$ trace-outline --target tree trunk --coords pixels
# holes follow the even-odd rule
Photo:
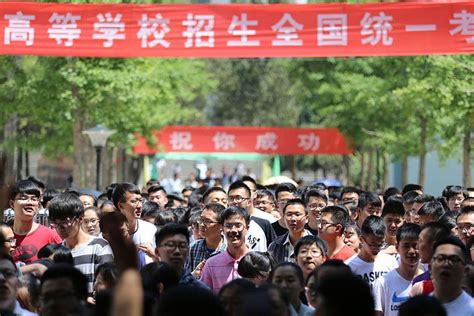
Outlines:
[[[408,184],[408,156],[406,155],[405,154],[402,158],[402,165],[401,163],[402,171],[402,186],[404,186]]]
[[[467,187],[471,187],[471,133],[471,128],[467,127],[464,134],[463,143],[463,186],[467,188]]]
[[[365,188],[366,190],[366,175],[365,177],[366,170],[365,153],[363,149],[361,149],[360,152],[361,157],[360,158],[360,188],[364,190]]]
[[[350,186],[352,185],[352,181],[350,172],[351,158],[349,155],[343,155],[342,159],[343,161],[343,173],[345,180],[346,186]]]
[[[369,191],[374,191],[374,185],[375,165],[375,149],[372,148],[370,149],[369,150],[368,168],[367,175],[367,187]]]
[[[86,146],[91,146],[85,142],[84,136],[82,135],[85,125],[85,119],[83,116],[83,111],[78,107],[75,114],[75,121],[73,127],[73,139],[74,153],[73,182],[73,186],[81,187],[86,185],[85,171],[84,156],[84,150]]]
[[[419,163],[418,184],[422,186],[424,186],[425,178],[425,170],[427,146],[426,147],[427,137],[427,123],[426,119],[422,116],[420,118],[420,126],[421,130],[420,135],[420,142]]]
[[[390,157],[388,153],[384,152],[383,155],[383,181],[382,186],[383,190],[387,189],[388,186],[390,181]]]

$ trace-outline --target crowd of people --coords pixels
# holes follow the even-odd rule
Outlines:
[[[168,194],[158,180],[149,180],[142,189],[131,183],[113,183],[97,196],[89,190],[70,189],[60,192],[49,188],[36,178],[30,177],[8,186],[8,204],[0,230],[0,315],[161,315],[270,315],[281,316],[391,315],[474,316],[474,189],[455,185],[448,186],[436,197],[424,193],[421,185],[410,184],[401,189],[392,187],[380,192],[368,192],[355,187],[328,188],[321,183],[297,187],[289,182],[268,187],[262,186],[249,176],[244,176],[224,188],[219,186],[185,187],[180,194]]]

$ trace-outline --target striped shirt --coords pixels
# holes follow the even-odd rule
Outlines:
[[[277,262],[277,263],[288,262],[295,262],[294,246],[292,245],[289,236],[288,232],[280,236],[273,241],[268,248],[268,252],[272,254]],[[305,229],[303,235],[303,236],[312,235],[309,231]]]
[[[225,250],[227,245],[225,239],[221,236],[221,242],[219,246],[215,249],[209,249],[207,246],[204,238],[197,241],[191,246],[187,260],[185,266],[188,270],[193,271],[199,263]]]
[[[81,247],[75,248],[71,250],[72,255],[74,260],[74,266],[79,270],[87,277],[88,281],[88,293],[92,295],[95,278],[95,272],[98,266],[104,263],[113,261],[113,255],[112,250],[108,243],[105,239],[95,237],[90,240],[89,243]]]

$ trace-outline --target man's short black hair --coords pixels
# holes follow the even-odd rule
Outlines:
[[[415,202],[416,197],[417,197],[421,194],[415,191],[410,191],[404,194],[403,195],[403,203],[411,204]]]
[[[445,212],[443,207],[441,203],[435,200],[433,201],[425,202],[418,212],[419,217],[420,216],[427,215],[432,215],[434,221],[438,221]]]
[[[301,285],[304,286],[305,283],[304,276],[302,269],[296,263],[292,262],[281,262],[283,263],[279,263],[273,270],[271,274],[271,278],[269,279],[272,279],[275,272],[279,269],[285,267],[289,267],[293,268],[296,274],[298,280],[299,280]]]
[[[375,207],[381,207],[382,203],[378,194],[374,192],[364,192],[359,195],[358,205],[356,206],[361,209],[368,205]]]
[[[42,275],[41,280],[40,291],[46,281],[51,280],[57,281],[58,279],[62,279],[64,278],[70,280],[73,287],[74,295],[81,301],[85,301],[88,295],[88,278],[77,269],[69,264],[60,263],[54,265],[47,269],[45,273]]]
[[[255,179],[252,177],[247,175],[243,175],[245,176],[242,176],[241,181],[246,182],[250,182],[254,184],[255,186],[256,187],[257,187],[257,183]]]
[[[380,238],[385,236],[385,231],[386,229],[383,218],[373,215],[369,215],[364,221],[361,227],[361,234],[366,237],[370,236],[368,235],[373,235]]]
[[[193,192],[195,189],[194,187],[190,186],[185,186],[181,191],[182,194],[184,194],[184,192],[189,191]]]
[[[459,215],[463,214],[463,215],[467,214],[474,213],[474,206],[465,206],[460,209]]]
[[[439,222],[431,222],[424,224],[421,229],[421,231],[426,230],[428,231],[426,233],[428,242],[433,243],[437,242],[437,241],[442,239],[451,235],[451,231],[450,228],[443,224]]]
[[[30,194],[35,196],[38,198],[41,196],[40,191],[37,185],[33,182],[29,180],[20,180],[15,183],[10,193],[10,200],[15,200],[16,196],[19,194]]]
[[[238,216],[242,217],[247,225],[249,225],[250,221],[250,215],[246,209],[238,207],[239,206],[231,206],[227,208],[222,212],[222,213],[219,220],[220,224],[224,224],[224,221],[228,219],[233,216]]]
[[[148,188],[147,193],[148,191],[148,195],[155,192],[161,191],[165,194],[163,195],[167,195],[167,192],[166,191],[162,186],[158,185],[152,185],[152,186]]]
[[[151,201],[146,201],[144,204],[143,202],[141,218],[142,217],[156,217],[157,215],[160,211],[160,206],[158,203]]]
[[[203,204],[207,204],[206,200],[208,199],[209,195],[213,193],[214,192],[221,192],[227,195],[227,192],[221,187],[213,186],[215,187],[208,188],[204,193],[202,196],[202,202]]]
[[[390,187],[385,190],[383,195],[384,197],[384,202],[386,202],[387,201],[389,197],[394,196],[401,195],[401,192],[399,188],[395,187]]]
[[[81,217],[84,213],[84,208],[82,203],[78,197],[74,194],[70,193],[62,193],[57,196],[50,201],[49,208],[49,216],[51,220],[63,220],[77,218]]]
[[[406,239],[415,240],[417,240],[419,235],[421,231],[421,227],[419,225],[412,223],[404,223],[397,231],[396,236],[397,244]]]
[[[459,247],[461,251],[463,256],[462,258],[465,264],[469,258],[467,249],[463,242],[457,237],[452,235],[441,239],[434,243],[433,248],[434,253],[438,247],[442,245],[448,244],[453,245]]]
[[[421,185],[417,184],[408,184],[404,186],[402,190],[402,195],[404,195],[408,192],[413,191],[418,191],[416,190],[423,191],[423,187]]]
[[[118,205],[119,202],[125,202],[125,196],[127,192],[128,192],[141,195],[141,193],[140,189],[136,185],[132,183],[125,182],[123,183],[119,183],[114,187],[112,195],[112,199],[115,207],[118,209],[120,209]]]
[[[362,191],[359,188],[351,186],[347,186],[343,188],[341,192],[341,199],[345,193],[355,193],[359,195],[360,195]]]
[[[231,184],[230,185],[227,192],[228,192],[228,195],[231,191],[242,188],[243,189],[248,193],[249,197],[251,196],[251,191],[250,189],[243,181],[239,180],[237,181],[236,181]]]
[[[203,210],[207,209],[213,212],[217,215],[217,218],[220,218],[221,215],[225,209],[226,208],[222,205],[218,203],[209,203],[203,207]]]
[[[332,222],[335,224],[339,224],[342,226],[342,230],[341,234],[342,234],[349,223],[350,218],[349,217],[349,213],[347,209],[345,207],[336,205],[334,206],[327,206],[321,210],[321,213],[330,213],[331,215]]]
[[[459,214],[459,212],[455,211],[448,211],[439,219],[439,223],[441,223],[449,228],[450,230],[456,227],[457,225],[457,217]]]
[[[466,199],[469,195],[468,192],[464,187],[457,185],[453,185],[447,190],[444,196],[445,196],[447,200],[448,200],[454,197],[459,194],[462,194]]]
[[[45,183],[37,178],[33,176],[30,176],[25,179],[28,180],[34,183],[40,190],[44,192],[44,191],[47,187]]]
[[[446,311],[442,304],[436,297],[427,295],[416,295],[418,296],[411,297],[400,305],[399,310],[399,316],[418,316],[422,315],[439,316],[447,316]]]
[[[382,217],[384,217],[389,214],[393,214],[398,215],[403,217],[405,213],[405,210],[403,206],[403,201],[401,197],[391,196],[393,197],[388,198],[382,210]]]
[[[308,210],[307,210],[305,202],[301,199],[297,198],[293,199],[291,199],[287,201],[283,209],[283,214],[287,213],[286,212],[287,207],[291,205],[299,205],[303,206],[303,207],[305,214],[308,214]]]
[[[186,240],[188,244],[189,242],[189,231],[187,227],[185,225],[173,223],[169,223],[165,225],[155,234],[156,247],[160,246],[162,241],[166,238],[170,236],[178,235],[182,235],[186,237]]]
[[[278,184],[275,189],[275,199],[279,200],[278,199],[278,197],[279,193],[284,192],[288,192],[294,194],[296,197],[297,193],[297,188],[291,183],[280,183],[282,184]]]
[[[432,195],[426,194],[419,194],[414,200],[415,203],[421,203],[419,204],[426,203],[432,201],[436,200],[435,199]]]
[[[304,196],[304,199],[307,205],[309,203],[309,199],[312,197],[315,197],[324,200],[327,205],[328,200],[328,196],[323,191],[315,189],[310,189],[312,190],[307,191]]]
[[[263,196],[268,196],[272,202],[273,203],[275,204],[276,202],[274,194],[270,190],[266,189],[259,189],[256,194],[256,198],[265,197]]]

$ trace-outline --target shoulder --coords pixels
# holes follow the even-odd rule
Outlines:
[[[147,230],[151,231],[155,231],[155,233],[157,229],[156,226],[146,221],[144,221],[140,219],[138,219],[139,227],[139,229]]]
[[[219,265],[223,262],[226,261],[227,257],[229,257],[226,250],[225,250],[220,253],[211,257],[206,260],[205,267],[211,267],[215,265]]]
[[[94,237],[89,243],[90,246],[94,246],[103,247],[109,246],[109,244],[105,239],[98,237]]]

